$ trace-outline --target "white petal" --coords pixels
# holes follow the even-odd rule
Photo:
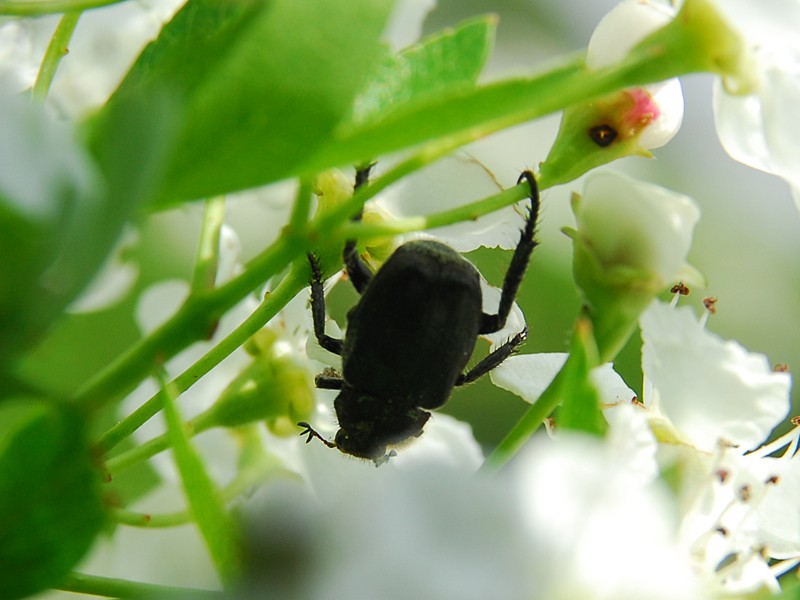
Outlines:
[[[567,359],[566,353],[541,353],[511,356],[500,365],[490,372],[491,381],[499,387],[510,391],[530,403],[534,403],[550,384]]]
[[[639,138],[639,143],[642,148],[653,149],[666,145],[678,132],[682,123],[684,111],[684,100],[680,79],[674,78],[657,84],[647,86],[647,90],[651,95],[659,110],[659,116],[643,130]]]
[[[150,333],[176,313],[189,294],[189,284],[183,280],[174,279],[160,282],[148,288],[143,292],[137,305],[135,317],[141,331],[146,334]]]
[[[712,452],[721,441],[734,444],[745,450],[753,448],[762,442],[770,432],[788,413],[790,381],[788,374],[773,372],[765,356],[748,352],[736,342],[723,340],[705,330],[688,308],[674,308],[655,301],[640,318],[644,343],[642,360],[644,372],[659,393],[660,410],[671,420],[677,429],[699,449]]]
[[[506,342],[524,329],[526,325],[526,322],[522,311],[516,302],[514,302],[508,315],[505,326],[500,330],[491,334],[485,334],[480,336],[490,341],[493,349],[497,346]],[[502,290],[490,285],[481,275],[480,279],[482,298],[482,311],[488,314],[496,314],[499,306]]]
[[[611,65],[620,60],[642,39],[669,22],[674,12],[667,4],[656,2],[643,2],[639,0],[623,0],[599,22],[589,41],[586,61],[588,67],[594,69]]]
[[[774,474],[778,476],[778,482],[767,487],[764,499],[758,507],[756,513],[761,536],[765,543],[769,557],[782,559],[800,556],[800,512],[798,508],[800,504],[800,459],[796,458],[786,461],[775,459],[762,459],[772,463]]]

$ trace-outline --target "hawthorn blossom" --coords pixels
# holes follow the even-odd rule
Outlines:
[[[796,107],[800,99],[800,44],[797,33],[800,28],[800,4],[791,0],[770,3],[767,11],[761,5],[743,0],[726,0],[717,4],[717,8],[739,32],[744,39],[749,51],[748,71],[744,74],[749,78],[749,85],[736,85],[724,79],[718,80],[714,92],[714,109],[717,132],[723,146],[732,158],[749,166],[781,177],[791,185],[796,203],[800,209],[800,173],[797,141],[800,137],[800,129],[796,117]]]
[[[709,581],[730,593],[753,591],[762,586],[777,590],[776,575],[782,571],[770,569],[765,557],[800,558],[800,531],[781,525],[796,522],[795,511],[798,480],[797,460],[792,460],[797,444],[798,430],[773,443],[764,445],[772,430],[783,421],[790,407],[788,374],[772,370],[763,355],[750,353],[733,341],[725,341],[707,331],[688,308],[676,308],[656,301],[641,317],[645,382],[641,404],[637,404],[662,447],[659,459],[662,468],[677,467],[681,477],[679,492],[684,511],[679,532],[692,558],[701,565]],[[786,448],[781,458],[774,457],[773,452]]]

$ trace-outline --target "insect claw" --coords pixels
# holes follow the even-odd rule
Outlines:
[[[307,435],[306,444],[310,443],[312,439],[316,438],[318,439],[329,448],[336,448],[336,445],[323,437],[306,422],[298,422],[297,425],[303,428],[299,435]]]

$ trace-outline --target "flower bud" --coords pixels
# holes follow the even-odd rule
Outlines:
[[[626,340],[639,315],[654,297],[672,283],[681,280],[702,284],[702,278],[686,262],[694,228],[700,216],[698,207],[691,198],[655,185],[638,182],[613,173],[599,173],[587,179],[583,196],[574,196],[573,211],[576,217],[577,229],[564,231],[574,240],[573,271],[593,323],[602,361],[614,358],[607,353]]]
[[[615,92],[587,103],[571,107],[564,111],[557,139],[541,169],[542,178],[547,186],[570,181],[598,166],[626,156],[652,157],[648,150],[665,145],[679,130],[683,115],[683,97],[679,79],[673,78],[662,82]],[[672,14],[665,6],[629,0],[622,2],[600,21],[589,42],[586,59],[587,68],[597,70],[614,65],[623,60],[628,52],[647,35],[669,23]]]
[[[260,420],[265,421],[267,426],[274,434],[283,436],[296,434],[296,423],[309,418],[315,405],[313,380],[309,369],[303,363],[300,355],[286,349],[287,344],[270,331],[264,328],[248,342],[246,349],[255,356],[253,362],[247,367],[229,384],[215,404],[202,418],[203,422],[195,427],[202,429],[213,427],[236,427]]]

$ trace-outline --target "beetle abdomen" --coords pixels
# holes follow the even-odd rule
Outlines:
[[[386,397],[424,408],[437,408],[446,402],[457,378],[463,371],[472,353],[480,326],[482,310],[479,277],[477,270],[453,249],[435,241],[419,240],[399,247],[378,272],[360,300],[348,316],[349,324],[344,343],[343,360],[343,377],[349,384],[377,398]]]

